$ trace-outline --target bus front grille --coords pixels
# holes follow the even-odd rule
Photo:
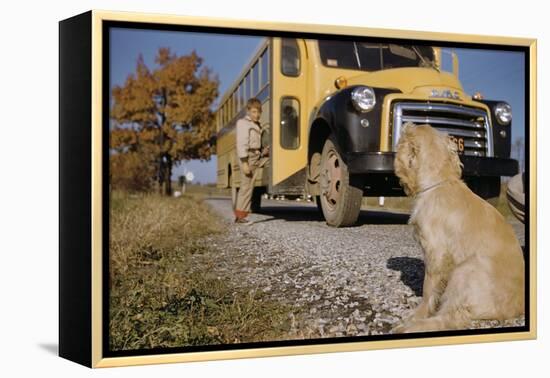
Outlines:
[[[416,124],[428,124],[440,131],[446,133],[451,136],[462,139],[464,148],[463,155],[480,156],[493,156],[493,143],[488,116],[485,111],[475,108],[449,104],[426,103],[412,102],[396,102],[393,107],[393,116],[392,141],[393,151],[395,151],[402,127],[406,122],[412,122]]]

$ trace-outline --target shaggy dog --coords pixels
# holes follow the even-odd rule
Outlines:
[[[414,226],[415,238],[422,246],[424,253],[425,272],[422,303],[403,322],[391,331],[395,333],[445,330],[465,328],[472,319],[495,319],[502,320],[520,316],[524,311],[524,261],[520,245],[511,226],[493,206],[472,192],[461,179],[462,165],[458,157],[456,144],[451,138],[429,126],[407,123],[403,128],[398,144],[394,166],[395,171],[406,194],[414,198],[414,206],[408,223]]]

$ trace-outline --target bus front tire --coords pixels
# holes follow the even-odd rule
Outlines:
[[[324,217],[323,211],[322,208],[321,200],[319,195],[316,195],[315,198],[316,207],[319,214],[319,215]]]
[[[323,148],[321,160],[320,185],[321,189],[320,200],[322,211],[327,224],[334,227],[340,227],[353,225],[357,221],[360,211],[363,194],[362,189],[351,185],[351,176],[347,166],[340,155],[335,146],[334,137],[331,135],[326,141]]]

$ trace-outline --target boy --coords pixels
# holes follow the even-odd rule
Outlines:
[[[253,185],[260,167],[264,167],[268,160],[269,151],[268,146],[261,150],[261,127],[259,121],[262,111],[261,102],[256,98],[250,98],[247,102],[247,115],[236,122],[236,147],[240,170],[240,176],[241,180],[235,207],[235,222],[243,224],[251,224],[247,217],[250,212]]]

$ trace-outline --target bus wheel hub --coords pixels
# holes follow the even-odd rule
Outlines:
[[[331,151],[327,160],[326,165],[323,169],[325,178],[322,183],[323,194],[329,204],[333,206],[336,205],[340,198],[340,195],[342,171],[340,163],[339,158],[335,152]]]

